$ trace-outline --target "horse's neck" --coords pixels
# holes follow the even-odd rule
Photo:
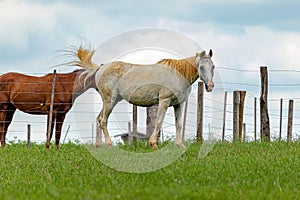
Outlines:
[[[189,84],[193,84],[197,79],[199,77],[198,72],[196,67],[195,58],[196,60],[195,56],[193,57],[191,57],[179,60],[171,59],[165,59],[158,62],[160,64],[166,65],[171,68],[176,69],[177,72],[186,79],[189,83]]]
[[[74,86],[73,96],[75,96],[75,98],[76,98],[85,92],[89,89],[92,88],[96,88],[95,84],[94,86],[94,82],[95,81],[91,82],[94,76],[88,77],[89,80],[85,80],[86,76],[87,75],[85,75],[81,77],[80,78],[80,74],[78,74],[78,76],[75,81]]]
[[[191,73],[190,78],[191,78],[190,81],[191,86],[199,77],[199,76],[195,60],[196,60],[196,57],[195,56],[187,58],[185,60],[192,65],[189,66],[194,69],[193,70],[189,72]]]

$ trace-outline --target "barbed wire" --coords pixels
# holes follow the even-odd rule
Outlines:
[[[246,98],[256,98],[259,102],[259,96],[254,94],[260,91],[253,90],[254,88],[259,89],[260,85],[255,83],[247,83],[237,82],[226,81],[222,82],[215,82],[216,85],[221,84],[225,87],[215,87],[215,89],[223,90],[229,92],[229,93],[238,89],[229,86],[234,86],[241,87],[246,86],[252,89],[247,90]],[[223,121],[223,117],[220,117],[224,109],[208,105],[204,105],[205,114],[204,118],[208,121],[214,120],[219,121]],[[231,117],[233,113],[231,100],[227,96],[227,101],[226,108],[227,106],[226,115],[230,116],[225,118],[227,135],[233,130],[227,126],[231,126],[232,121]],[[217,70],[224,70],[233,71],[241,73],[259,73],[259,69],[243,69],[227,67],[217,66]],[[300,83],[274,83],[270,82],[269,85],[272,89],[286,87],[296,87],[300,86]],[[245,111],[244,116],[247,118],[254,118],[254,107],[252,99],[251,104],[244,105]],[[286,69],[269,69],[268,72],[273,73],[299,73],[300,70]],[[271,119],[276,120],[281,119],[279,114],[280,110],[278,105],[278,108],[269,108]],[[223,99],[213,99],[205,96],[204,98],[205,102],[210,102],[214,105],[222,106],[224,104]],[[75,114],[88,114],[97,115],[99,111],[89,111],[84,109],[82,110],[70,110],[70,113]],[[186,124],[186,131],[195,132],[195,120],[187,119]],[[27,120],[18,120],[13,121],[16,123],[31,123],[39,125],[44,124],[46,127],[46,122],[40,122],[42,121],[35,122],[29,119]],[[282,99],[284,104],[291,99],[287,97],[282,98],[271,98],[267,102],[273,103],[278,102]],[[96,122],[91,120],[81,121],[75,121],[66,123],[72,126],[76,124],[88,124]],[[165,120],[163,128],[168,133],[167,129],[174,127],[174,123],[170,123]],[[126,125],[129,120],[114,120],[110,119],[108,123],[120,123]],[[287,122],[288,115],[286,114],[287,110],[287,105],[283,110],[282,120]],[[91,129],[84,129],[78,130],[70,130],[69,133],[75,133],[79,131],[86,132],[91,131]],[[125,114],[132,115],[132,110],[126,111],[117,111],[117,114]],[[76,102],[77,106],[91,105],[91,102]],[[300,117],[297,110],[294,113],[294,121],[299,121]],[[94,91],[88,90],[84,95],[99,95]],[[300,97],[293,97],[294,102],[296,105],[300,103]],[[255,124],[248,121],[247,131],[251,131],[251,127]],[[189,110],[187,115],[195,116],[198,112]],[[210,125],[211,128],[221,131],[223,127]],[[111,131],[119,131],[120,128],[109,127]],[[93,105],[102,106],[102,102],[93,102]],[[194,101],[189,101],[189,105],[195,106],[197,105]],[[125,102],[121,102],[117,105],[130,106]],[[279,131],[274,129],[280,127],[273,123],[273,130],[278,132]],[[191,92],[192,97],[197,97],[197,93],[193,91]],[[24,133],[24,131],[12,130],[9,132]],[[174,114],[167,113],[167,116],[174,118]],[[300,123],[294,123],[292,126],[299,127]],[[28,74],[44,75],[44,73],[30,73]],[[204,128],[208,130],[208,124],[205,124]],[[257,111],[259,110],[259,103],[257,103]],[[39,133],[42,131],[33,131],[33,133]],[[258,117],[261,116],[259,112],[256,112]],[[286,131],[286,128],[282,127],[282,131]],[[68,93],[59,93],[63,95]],[[170,134],[175,132],[169,131]],[[66,84],[70,84],[69,82],[65,82]],[[62,103],[66,105],[70,103]],[[50,82],[44,82],[48,84]],[[259,124],[255,125],[259,127]]]

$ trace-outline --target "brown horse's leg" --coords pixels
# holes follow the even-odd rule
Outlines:
[[[14,114],[16,110],[16,109],[12,104],[8,104],[4,106],[0,106],[1,107],[0,114],[0,136],[1,146],[4,148],[6,146],[6,142],[5,141],[8,128],[12,120]]]
[[[164,100],[160,100],[159,103],[156,119],[155,123],[155,127],[153,132],[149,139],[149,143],[152,147],[153,149],[157,149],[157,141],[158,135],[162,125],[168,106],[169,108],[170,100],[168,99],[162,99]]]
[[[52,118],[52,122],[50,128],[50,134],[49,131],[49,124],[50,118],[50,114],[47,115],[47,125],[46,140],[46,147],[48,150],[50,146],[50,142],[52,138],[53,132],[54,127],[56,118],[56,114],[53,113]],[[48,136],[48,132],[49,134],[49,138]]]
[[[175,144],[180,147],[185,147],[182,141],[182,113],[183,103],[179,104],[174,106],[175,119],[176,129],[176,139]]]
[[[4,110],[0,110],[0,135],[1,147],[4,148],[6,144],[5,143],[5,119],[6,112]],[[2,109],[1,107],[0,109]]]
[[[61,135],[61,131],[62,127],[66,114],[67,113],[58,113],[56,117],[56,124],[55,139],[55,143],[57,148],[59,148],[59,144]]]

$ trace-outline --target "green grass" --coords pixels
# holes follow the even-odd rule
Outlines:
[[[117,171],[104,165],[93,157],[83,145],[66,144],[59,150],[52,149],[48,150],[44,149],[44,145],[33,145],[28,151],[25,144],[16,144],[8,145],[6,149],[0,149],[0,199],[7,199],[300,199],[300,143],[273,142],[275,143],[230,143],[216,144],[214,148],[205,158],[199,159],[198,152],[201,146],[193,143],[184,154],[172,164],[160,170],[148,173],[134,174]],[[139,143],[137,146],[121,148],[136,152],[140,148],[142,152],[153,151]]]

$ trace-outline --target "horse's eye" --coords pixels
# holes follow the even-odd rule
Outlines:
[[[201,66],[200,69],[201,72],[204,76],[205,71],[206,71],[204,66]]]

